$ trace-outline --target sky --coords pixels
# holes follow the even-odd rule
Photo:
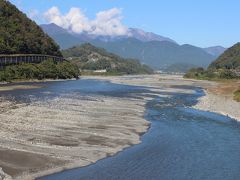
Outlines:
[[[9,0],[16,6],[39,24],[55,22],[58,25],[77,33],[86,32],[102,35],[123,35],[127,34],[130,27],[138,28],[164,36],[171,38],[180,44],[190,44],[202,47],[206,47],[218,45],[229,47],[240,41],[240,15],[239,11],[240,5],[240,0]]]

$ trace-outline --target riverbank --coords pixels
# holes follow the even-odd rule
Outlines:
[[[230,82],[215,82],[215,86],[210,86],[206,84],[205,86],[201,86],[204,88],[205,96],[201,97],[199,100],[198,104],[195,105],[194,108],[206,111],[214,112],[225,115],[237,120],[238,121],[240,121],[240,102],[235,101],[234,98],[234,93],[239,87],[240,89],[240,81],[232,81],[234,82],[228,81]]]
[[[109,77],[85,77],[88,78],[106,79],[115,83],[124,84],[145,86],[156,87],[161,86],[168,87],[187,86],[192,86],[199,87],[204,89],[205,95],[199,98],[198,103],[193,107],[200,110],[218,113],[224,115],[228,116],[240,122],[240,102],[235,101],[233,95],[236,90],[240,88],[240,81],[212,81],[202,80],[186,79],[181,76],[177,75],[154,75],[150,76],[146,75],[147,76],[142,76],[142,79],[137,78],[133,79],[124,80],[124,77],[120,77],[112,79]]]
[[[39,80],[35,79],[29,80],[20,80],[14,81],[10,83],[4,83],[0,84],[0,92],[8,91],[21,90],[26,90],[35,89],[44,88],[44,85],[39,84],[41,83],[52,82],[56,82],[71,81],[78,80],[74,78],[71,79],[47,79]]]

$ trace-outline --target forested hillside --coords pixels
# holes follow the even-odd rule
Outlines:
[[[0,54],[43,54],[50,55],[61,56],[61,52],[59,50],[59,46],[46,34],[42,30],[36,23],[31,20],[24,14],[20,11],[13,5],[9,2],[4,0],[0,0]]]
[[[205,70],[202,68],[191,69],[185,76],[185,77],[203,79],[215,79],[213,78],[222,79],[239,79],[240,77],[240,43],[238,43],[233,46],[225,51],[219,58],[211,63],[207,69],[208,70]]]
[[[210,64],[209,69],[232,69],[239,70],[240,72],[240,43],[238,43],[224,52],[217,60]]]
[[[91,71],[102,70],[106,70],[107,73],[116,74],[148,74],[153,72],[151,68],[150,68],[146,65],[142,65],[138,60],[132,59],[125,59],[121,57],[111,53],[109,53],[103,49],[98,48],[88,43],[83,45],[74,47],[63,51],[62,52],[65,58],[67,58],[77,65],[81,70],[87,70]]]

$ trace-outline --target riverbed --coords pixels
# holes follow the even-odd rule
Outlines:
[[[214,113],[197,110],[192,108],[197,102],[197,99],[205,94],[201,88],[190,86],[174,86],[187,92],[191,89],[195,93],[173,92],[160,92],[161,96],[156,96],[146,104],[145,118],[151,123],[151,127],[147,133],[142,138],[142,143],[131,147],[121,152],[114,156],[101,160],[94,164],[89,166],[66,171],[41,178],[39,180],[64,180],[68,179],[75,180],[86,179],[97,180],[101,179],[108,180],[122,179],[155,180],[159,179],[168,180],[172,179],[183,180],[200,180],[204,179],[215,180],[235,180],[240,178],[240,150],[240,124],[235,120],[225,116]]]
[[[238,150],[240,146],[240,139],[239,122],[231,118],[214,113],[197,110],[192,108],[205,93],[201,87],[207,82],[198,82],[185,80],[177,76],[156,76],[149,76],[103,77],[86,77],[77,81],[73,81],[21,84],[21,86],[33,86],[42,88],[25,89],[1,92],[2,103],[0,107],[1,111],[1,129],[0,148],[1,152],[0,159],[0,165],[5,173],[9,174],[15,178],[24,179],[42,176],[47,174],[51,174],[38,179],[74,179],[188,179],[239,179],[240,175],[240,154]],[[52,173],[64,170],[62,173],[52,174]]]

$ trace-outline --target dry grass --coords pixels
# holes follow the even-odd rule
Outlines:
[[[212,87],[208,89],[209,91],[210,92],[214,94],[228,96],[233,96],[234,92],[235,92],[240,89],[240,81],[221,81],[223,82],[218,82],[220,83],[216,86]]]

